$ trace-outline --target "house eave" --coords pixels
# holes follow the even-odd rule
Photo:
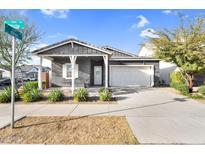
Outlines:
[[[101,52],[105,54],[112,55],[112,53],[108,52],[108,51],[95,46],[91,45],[87,43],[82,42],[74,39],[70,39],[65,41],[64,41],[50,45],[36,50],[32,51],[33,54],[37,55],[41,54],[46,51],[62,46],[70,43],[74,43],[90,48],[94,49]]]

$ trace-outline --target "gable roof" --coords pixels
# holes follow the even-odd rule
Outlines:
[[[127,56],[130,57],[136,57],[137,55],[124,51],[120,49],[115,48],[110,46],[103,46],[103,48],[110,51],[119,53],[127,57]],[[114,56],[114,55],[113,54],[113,56]]]
[[[56,48],[70,43],[73,44],[71,43],[75,43],[89,48],[94,49],[103,53],[105,53],[111,55],[112,53],[108,51],[103,48],[98,47],[94,45],[92,45],[89,43],[75,39],[71,38],[73,39],[69,39],[59,42],[46,46],[36,50],[32,51],[34,54],[38,54],[44,52],[44,51],[48,51],[48,50]]]

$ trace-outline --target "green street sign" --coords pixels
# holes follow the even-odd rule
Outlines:
[[[20,32],[14,28],[10,26],[7,24],[5,24],[5,32],[11,35],[20,40],[22,40],[22,36],[23,37],[21,32]]]
[[[8,20],[4,21],[4,24],[10,25],[12,27],[16,29],[24,29],[25,27],[24,21],[22,20]]]

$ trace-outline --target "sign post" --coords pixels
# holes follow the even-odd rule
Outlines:
[[[20,29],[24,29],[24,21],[20,20],[13,21],[7,20],[9,21],[4,21],[5,27],[5,32],[11,35],[12,37],[12,67],[11,71],[12,69],[11,80],[11,87],[12,85],[11,90],[11,128],[14,128],[14,124],[15,110],[15,46],[16,38],[20,40],[22,40],[22,33],[17,30],[17,29],[22,28]]]
[[[15,112],[14,114],[15,110],[14,112],[15,108],[14,110],[15,96],[15,38],[16,37],[12,36],[12,72],[11,87],[12,85],[11,92],[11,128],[14,128],[14,118]]]

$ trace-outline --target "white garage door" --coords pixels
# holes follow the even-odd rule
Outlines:
[[[130,66],[132,65],[127,66],[117,65],[118,66],[112,65],[110,67],[110,85],[113,86],[152,86],[153,72],[153,70],[151,66]]]

